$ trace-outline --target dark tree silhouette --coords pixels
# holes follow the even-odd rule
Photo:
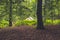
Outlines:
[[[44,29],[42,17],[42,0],[38,0],[37,7],[37,29]]]
[[[10,1],[10,7],[9,18],[9,26],[12,26],[12,0],[8,0]]]

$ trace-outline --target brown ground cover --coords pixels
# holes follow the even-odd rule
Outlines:
[[[11,28],[0,29],[0,40],[60,40],[60,25],[56,25],[52,26],[54,25],[48,25],[50,26],[45,26],[46,29],[42,30],[33,29],[33,28],[27,26],[23,26],[19,27]]]

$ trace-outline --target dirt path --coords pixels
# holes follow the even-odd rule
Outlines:
[[[20,26],[22,27],[9,28],[4,29],[0,29],[0,40],[60,40],[60,30],[58,26],[58,28],[56,27],[52,29],[52,28],[51,26],[49,30],[49,26],[48,29],[42,30],[37,30],[27,26]]]

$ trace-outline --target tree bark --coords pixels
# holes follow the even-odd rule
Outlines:
[[[44,29],[42,17],[42,0],[38,0],[37,7],[37,29]]]
[[[12,0],[10,0],[10,7],[9,18],[9,26],[12,26]]]

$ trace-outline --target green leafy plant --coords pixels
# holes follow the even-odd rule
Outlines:
[[[4,20],[3,20],[1,21],[0,22],[0,28],[3,28],[8,27],[8,23],[9,25],[8,21]]]
[[[24,24],[27,25],[36,25],[37,22],[34,20],[28,21],[30,20],[24,20]]]

